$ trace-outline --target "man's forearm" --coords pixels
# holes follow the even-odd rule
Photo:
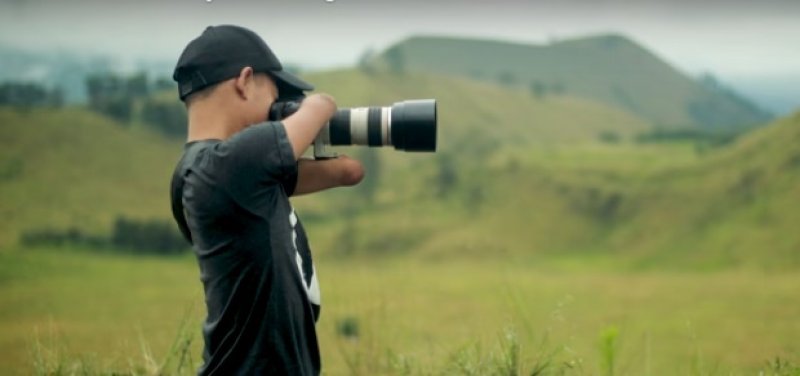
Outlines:
[[[287,135],[292,147],[296,161],[300,158],[316,137],[321,129],[335,113],[336,107],[335,103],[332,97],[324,94],[316,94],[306,98],[301,104],[299,109],[293,114],[283,120]]]
[[[300,159],[298,163],[298,175],[297,184],[294,191],[294,196],[299,195],[312,193],[332,188],[344,186],[352,186],[357,184],[363,179],[364,171],[362,164],[356,160],[343,155],[337,158],[320,160]]]

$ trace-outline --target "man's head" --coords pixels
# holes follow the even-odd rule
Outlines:
[[[258,122],[265,120],[270,105],[273,101],[295,96],[313,88],[310,84],[283,70],[281,63],[263,40],[254,31],[238,26],[222,25],[207,27],[203,33],[188,44],[182,53],[176,65],[173,78],[178,83],[179,97],[189,108],[196,102],[212,97],[216,97],[233,111],[246,111],[244,118]]]

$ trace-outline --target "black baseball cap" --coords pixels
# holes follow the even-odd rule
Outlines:
[[[280,62],[261,37],[254,32],[243,27],[231,25],[208,26],[200,36],[191,41],[186,47],[178,60],[172,77],[178,84],[179,96],[182,101],[189,95],[213,84],[238,76],[242,68],[249,66],[257,73],[266,73],[274,79],[278,87],[279,99],[296,96],[304,91],[313,90],[313,86],[284,70]]]

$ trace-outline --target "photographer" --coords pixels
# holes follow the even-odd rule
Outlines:
[[[188,112],[188,141],[172,178],[171,196],[173,214],[185,237],[191,242],[198,261],[205,294],[207,317],[203,326],[204,341],[203,364],[197,374],[243,374],[315,375],[320,373],[320,359],[315,327],[320,311],[320,293],[306,234],[287,197],[342,186],[350,186],[362,181],[363,169],[359,162],[343,156],[324,160],[308,160],[300,158],[337,109],[331,96],[317,94],[305,98],[296,112],[281,121],[266,121],[271,104],[287,97],[298,97],[313,87],[283,70],[281,64],[263,40],[255,33],[242,27],[225,25],[210,27],[188,44],[178,60],[173,77],[178,82],[180,99],[185,102]]]

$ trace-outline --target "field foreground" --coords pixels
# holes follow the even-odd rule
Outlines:
[[[800,353],[800,302],[800,274],[751,271],[679,272],[618,272],[590,267],[515,260],[442,262],[419,260],[335,260],[322,256],[317,266],[323,293],[323,313],[318,325],[325,374],[528,374],[541,367],[554,374],[756,374],[759,370],[796,372]],[[0,360],[4,374],[30,374],[35,372],[142,373],[192,373],[199,361],[202,340],[199,331],[204,310],[196,266],[191,256],[162,259],[60,250],[8,250],[0,253]]]

